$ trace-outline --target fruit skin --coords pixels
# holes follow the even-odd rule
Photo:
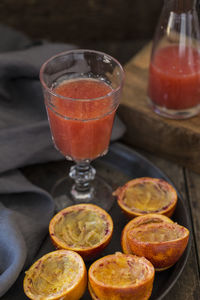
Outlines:
[[[93,266],[96,262],[91,265],[89,269],[88,276],[88,286],[91,296],[93,300],[130,300],[148,300],[150,297],[152,292],[155,273],[155,269],[151,263],[143,257],[138,257],[131,255],[121,254],[127,257],[135,257],[139,261],[145,262],[146,266],[149,270],[148,277],[144,281],[133,284],[133,286],[125,287],[106,285],[106,277],[105,279],[105,283],[100,282],[92,276],[92,270]],[[106,257],[111,259],[116,254],[106,256]],[[100,259],[97,261],[103,261],[105,257],[104,257]]]
[[[125,193],[126,189],[139,183],[143,183],[147,182],[152,181],[162,184],[167,188],[165,189],[171,189],[169,190],[173,191],[174,197],[173,202],[167,207],[160,211],[156,212],[151,212],[153,213],[157,213],[162,214],[170,218],[173,214],[175,210],[177,204],[178,198],[176,191],[173,186],[164,180],[162,179],[147,177],[142,177],[140,178],[132,179],[122,186],[117,188],[113,193],[113,195],[117,197],[117,201],[119,206],[129,219],[130,219],[146,214],[145,212],[140,212],[132,210],[131,210],[126,206],[124,205],[123,200]]]
[[[23,283],[24,292],[29,299],[36,300],[79,300],[83,295],[86,289],[87,285],[87,272],[85,264],[81,257],[78,258],[81,259],[83,268],[83,272],[81,277],[77,283],[76,288],[71,289],[71,290],[66,293],[62,293],[61,295],[53,297],[53,296],[48,297],[48,296],[35,295],[31,293],[29,286],[32,282],[30,277],[26,274]],[[67,252],[66,253],[72,252],[74,251],[62,250],[57,250],[52,252],[48,253],[39,259],[31,266],[29,270],[34,270],[35,267],[36,269],[38,264],[39,266],[45,258],[49,255],[54,254]]]
[[[93,248],[83,249],[83,250],[79,248],[73,248],[65,246],[60,245],[57,243],[51,238],[52,242],[54,246],[57,250],[63,249],[70,250],[77,252],[84,260],[85,261],[87,262],[91,260],[96,258],[106,247],[109,243],[111,239],[112,235],[112,232],[111,234],[106,241],[102,244],[100,244],[96,246]],[[113,230],[112,231],[113,233]]]
[[[71,206],[70,206],[62,210],[54,216],[50,222],[49,227],[49,232],[51,240],[56,249],[62,249],[71,250],[76,252],[80,254],[84,260],[84,261],[88,261],[97,257],[106,247],[109,243],[112,237],[113,231],[113,221],[110,215],[104,210],[98,206],[93,204],[79,204]],[[69,246],[65,243],[60,240],[55,234],[54,230],[54,226],[60,215],[60,214],[64,214],[69,211],[73,211],[81,208],[82,209],[86,208],[86,209],[90,208],[102,213],[102,214],[106,219],[109,225],[109,231],[101,242],[97,244],[92,247],[83,249]]]
[[[97,296],[91,286],[91,284],[88,288],[90,292],[91,296],[93,300],[123,300],[147,300],[150,298],[152,291],[153,286],[153,282],[154,281],[150,282],[146,285],[135,287],[134,290],[130,288],[125,291],[119,288],[117,290],[115,289],[111,289],[109,290],[105,288],[100,290],[96,290]]]
[[[121,238],[121,246],[123,253],[128,254],[134,254],[131,249],[129,243],[127,239],[127,235],[128,231],[136,227],[149,223],[155,223],[153,222],[160,223],[165,222],[169,223],[173,223],[173,221],[171,219],[164,215],[158,214],[147,214],[145,215],[139,216],[129,221],[125,226],[122,231]]]
[[[95,294],[91,287],[89,281],[88,284],[88,288],[90,295],[93,300],[99,300],[99,299]]]
[[[154,266],[157,271],[161,271],[167,269],[175,264],[179,260],[183,253],[188,243],[189,237],[189,230],[186,228],[175,223],[171,224],[169,223],[165,223],[165,226],[171,227],[172,226],[179,226],[181,231],[182,230],[185,232],[184,236],[175,240],[162,242],[143,242],[136,239],[135,237],[137,233],[134,228],[132,230],[128,231],[127,236],[128,242],[132,252],[136,255],[146,257]],[[139,229],[145,230],[149,225],[142,225]],[[162,226],[159,223],[158,226]]]

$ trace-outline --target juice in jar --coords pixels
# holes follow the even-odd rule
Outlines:
[[[183,49],[178,46],[168,46],[157,50],[152,59],[149,70],[149,75],[148,96],[151,100],[151,102],[160,107],[164,107],[171,110],[184,110],[192,108],[200,104],[200,53],[195,49],[191,47],[183,47]]]
[[[76,161],[87,160],[85,159],[92,160],[106,152],[109,144],[116,107],[114,107],[112,97],[108,94],[113,91],[110,86],[100,80],[88,79],[78,79],[74,80],[66,80],[53,89],[54,95],[51,100],[51,104],[47,103],[47,109],[51,131],[55,145],[62,154],[69,159],[72,159]]]

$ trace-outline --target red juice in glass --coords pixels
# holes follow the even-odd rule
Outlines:
[[[163,107],[170,110],[181,110],[179,111],[190,109],[200,104],[200,53],[195,49],[191,47],[169,46],[157,50],[152,59],[149,70],[149,75],[148,96],[153,104],[159,107]]]
[[[48,117],[54,142],[56,146],[65,157],[78,161],[84,160],[86,159],[91,160],[101,155],[106,153],[109,143],[116,107],[113,109],[113,98],[108,94],[112,91],[111,87],[102,81],[91,79],[78,79],[74,80],[66,80],[53,89],[54,96],[52,96],[52,105],[47,104]],[[61,97],[67,97],[67,100]]]

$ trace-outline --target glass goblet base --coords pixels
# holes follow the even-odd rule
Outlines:
[[[188,119],[197,115],[200,113],[200,104],[199,104],[194,107],[189,108],[185,109],[169,109],[163,106],[160,106],[154,103],[153,102],[150,98],[147,98],[148,102],[150,106],[153,110],[154,112],[163,117],[170,119],[175,119],[179,120],[184,119]]]
[[[51,193],[54,199],[55,203],[55,211],[59,211],[69,206],[82,203],[87,203],[94,204],[99,206],[107,211],[110,210],[114,202],[114,198],[112,194],[112,189],[108,183],[104,179],[97,175],[96,175],[94,180],[91,183],[91,187],[90,191],[82,193],[79,195],[76,194],[76,201],[72,194],[78,193],[74,187],[74,181],[68,176],[62,178],[56,182],[52,189]]]
[[[163,106],[160,106],[154,103],[153,102],[150,98],[147,98],[148,102],[153,111],[159,115],[170,119],[187,119],[195,116],[199,114],[200,112],[200,107],[199,103],[197,106],[191,108],[185,109],[179,109],[175,110],[173,109],[169,109]]]

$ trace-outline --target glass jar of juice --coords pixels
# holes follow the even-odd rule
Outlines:
[[[165,117],[176,119],[185,119],[197,115],[200,111],[200,27],[196,7],[196,0],[166,0],[164,4],[154,37],[149,72],[148,91],[147,91],[149,103],[155,112]]]

